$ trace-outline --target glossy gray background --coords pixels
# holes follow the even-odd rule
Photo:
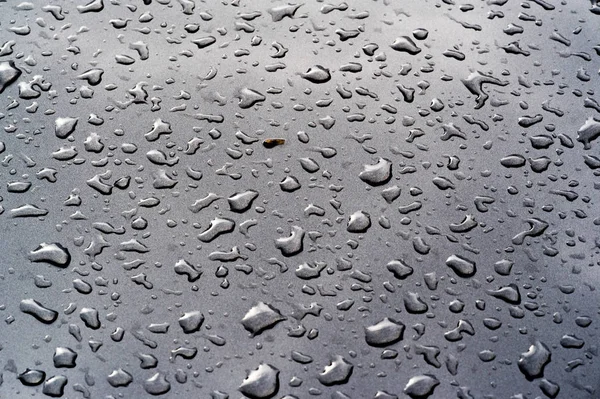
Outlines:
[[[546,10],[535,2],[473,2],[473,10],[460,11],[461,3],[421,1],[347,1],[347,10],[322,13],[323,2],[307,1],[291,17],[275,22],[267,10],[285,3],[263,1],[199,2],[189,16],[180,2],[162,0],[145,6],[142,1],[105,1],[102,12],[78,13],[78,2],[51,2],[62,7],[65,20],[57,20],[36,1],[31,11],[15,2],[0,4],[0,42],[16,41],[11,53],[0,56],[0,62],[12,60],[24,73],[0,95],[3,151],[0,172],[3,199],[0,283],[2,315],[0,360],[4,366],[0,397],[44,397],[41,387],[24,387],[15,377],[29,367],[69,377],[64,397],[83,397],[72,388],[79,383],[94,397],[146,398],[143,382],[159,370],[172,384],[166,397],[208,397],[216,390],[241,398],[238,388],[249,371],[266,362],[280,370],[277,398],[290,394],[304,399],[317,390],[326,398],[339,391],[353,398],[372,398],[379,390],[407,398],[403,391],[411,377],[432,373],[440,382],[431,398],[507,398],[520,393],[529,398],[544,397],[537,379],[529,383],[516,365],[520,357],[538,339],[553,352],[543,376],[560,385],[560,398],[594,398],[600,395],[598,356],[598,176],[584,161],[583,155],[600,156],[596,142],[586,151],[576,133],[590,116],[600,120],[598,109],[583,106],[585,98],[598,99],[600,17],[590,11],[590,2],[552,2],[554,9]],[[386,348],[398,351],[397,359],[381,359],[383,349],[366,345],[364,328],[390,316],[406,325],[403,340]],[[278,308],[287,319],[252,338],[239,321],[259,300]],[[28,254],[42,242],[59,242],[70,250],[72,261],[67,269],[28,261]],[[490,97],[482,108],[475,110],[475,98],[460,81],[476,70],[510,82],[507,86],[484,85]],[[334,355],[340,355],[355,366],[349,382],[328,388],[316,378]],[[523,302],[537,305],[539,313],[524,309],[524,318],[511,317],[508,304],[485,293],[511,283],[518,284]],[[306,235],[302,253],[286,259],[275,246],[275,239],[289,235],[292,225],[323,236],[313,241]],[[375,163],[381,157],[391,160],[393,177],[385,186],[370,187],[358,177],[364,166]],[[111,169],[110,185],[122,175],[133,178],[129,188],[104,196],[87,185],[85,180]],[[19,311],[19,302],[30,297],[59,312],[58,320],[48,326]],[[528,158],[547,156],[552,161],[544,173],[534,173],[529,166],[506,169],[499,160],[513,153]],[[206,244],[196,238],[216,216],[234,219],[237,229]],[[215,273],[220,264],[207,258],[214,251],[229,251],[235,245],[247,259],[227,263],[229,289]],[[398,36],[410,36],[417,27],[429,31],[427,39],[414,41],[423,50],[415,56],[389,47]],[[444,262],[454,253],[475,260],[478,272],[471,278],[459,278]],[[18,83],[28,81],[38,74],[53,86],[34,100],[19,98]],[[242,214],[230,212],[226,197],[250,189],[260,193],[250,209]],[[91,99],[81,98],[79,75],[92,67],[105,72]],[[549,225],[544,234],[514,246],[512,238],[527,228],[526,218],[540,217]],[[184,335],[176,320],[189,310],[201,310],[206,319],[199,333]],[[77,368],[55,369],[51,360],[56,347],[67,346],[78,352]],[[546,150],[533,149],[529,136],[562,134],[573,139],[573,148],[561,146],[559,138]],[[360,210],[369,213],[372,225],[364,235],[346,231],[348,216]],[[174,272],[174,263],[183,258],[203,269],[203,276],[194,284]],[[304,281],[293,273],[300,263],[316,261],[328,263],[318,279]],[[71,140],[54,136],[55,118],[68,116],[80,118]],[[426,314],[408,314],[402,301],[408,292],[417,292],[430,307]],[[172,153],[181,160],[173,167],[153,165],[144,154],[153,148]],[[236,96],[243,87],[262,93],[267,99],[249,109],[240,108]],[[120,109],[117,104],[132,98],[128,91],[141,81],[147,82],[148,101]],[[470,320],[476,333],[453,343],[443,338],[461,320]],[[402,259],[415,269],[407,280],[397,280],[385,267],[392,259]],[[318,64],[331,69],[331,81],[315,85],[300,75]],[[158,118],[170,123],[173,133],[150,143],[144,137]],[[45,217],[12,218],[10,210],[29,203],[49,211]],[[86,306],[99,310],[102,327],[96,331],[84,326],[78,314]],[[417,345],[438,346],[441,368],[435,368],[414,352]],[[101,235],[109,245],[93,260],[103,268],[97,272],[83,250]],[[129,387],[113,388],[105,378],[118,367],[134,376]],[[63,145],[75,146],[83,163],[55,160],[51,154]],[[163,168],[178,184],[172,189],[153,189],[153,174]],[[181,345],[199,348],[194,359],[169,361],[170,351]],[[480,224],[468,233],[451,233],[448,225],[461,222],[468,213]],[[83,142],[92,131],[101,136],[105,148],[98,154],[85,151]],[[120,243],[136,237],[150,250],[143,254],[120,252]],[[318,317],[292,318],[293,309],[313,303],[323,307]],[[196,214],[188,206],[211,192],[224,197]],[[134,209],[149,222],[147,229],[136,231],[122,213]],[[441,141],[442,124],[457,124],[467,137]],[[251,23],[255,32],[236,31],[240,13],[261,12]],[[300,325],[319,331],[316,339],[288,337],[288,330]],[[95,221],[125,227],[124,235],[103,234],[91,227]],[[141,370],[137,352],[152,353],[159,361],[157,369]],[[278,187],[286,175],[296,176],[303,187],[291,194]],[[30,180],[32,187],[23,194],[6,192],[6,182]],[[585,341],[581,349],[566,349],[559,342],[569,333]],[[383,189],[395,184],[403,191],[391,205],[380,196]],[[494,272],[494,263],[502,259],[515,261],[509,277]],[[148,44],[150,57],[143,61],[128,45],[139,40]],[[543,121],[527,129],[518,125],[520,116],[542,114]],[[37,179],[35,174],[44,167],[57,169],[56,183]],[[494,197],[488,213],[475,210],[475,196]],[[397,208],[419,199],[424,206],[417,212],[402,216]],[[76,277],[91,283],[93,292],[85,296],[72,288]],[[315,158],[321,169],[308,174],[297,160],[306,157]],[[195,155],[185,155],[186,143],[195,136],[205,141]],[[416,88],[414,103],[404,102],[396,84]],[[158,347],[149,349],[130,334],[140,328]],[[442,191],[431,182],[437,175],[451,179],[455,188]],[[67,207],[62,204],[74,189],[80,190],[81,207]],[[292,349],[312,356],[313,362],[304,366],[291,360]],[[509,54],[501,48],[516,40],[530,55]],[[198,113],[224,115],[224,123],[211,123],[193,118]],[[170,323],[168,334],[154,334],[145,329],[150,323]],[[201,50],[190,41],[211,34],[217,42]],[[452,375],[443,363],[449,354],[459,359],[458,374]],[[361,30],[356,38],[341,42],[337,28]],[[418,254],[412,245],[419,236],[431,247],[428,254]],[[285,145],[268,149],[260,143],[266,138],[286,138]],[[289,50],[283,59],[272,59],[274,40]],[[502,31],[510,22],[524,27],[523,33],[511,37]],[[152,196],[161,200],[156,208],[137,207],[139,200]],[[484,317],[498,318],[503,325],[493,332],[482,324]],[[125,271],[121,264],[139,258],[147,262],[137,270]],[[466,56],[462,62],[442,54],[455,45]],[[238,129],[261,141],[246,145],[234,136]],[[304,216],[308,203],[324,208],[324,216]],[[131,276],[144,272],[153,289],[133,283]],[[379,61],[361,50],[366,43],[377,43]],[[240,222],[257,219],[246,238],[238,231]],[[490,125],[487,131],[462,119],[470,114]],[[363,65],[359,74],[339,71],[349,61]],[[439,281],[434,291],[424,283],[424,275],[435,272]],[[455,314],[447,308],[456,297],[465,303],[464,311]],[[69,324],[79,325],[84,339],[79,343],[68,332]],[[112,342],[110,335],[118,326],[127,330],[122,342]],[[341,257],[352,261],[352,270],[338,271],[335,262]],[[446,154],[460,157],[459,169],[448,170]],[[571,190],[579,195],[571,202],[551,190]],[[121,152],[121,143],[135,143],[139,148],[133,155]],[[131,56],[135,63],[123,66],[114,60],[119,53]],[[114,29],[109,20],[131,18],[125,29]],[[570,40],[569,47],[549,38],[555,30]],[[238,180],[216,172],[229,162]],[[218,347],[205,337],[210,333],[225,338],[226,344]],[[317,121],[328,115],[337,122],[327,131]],[[562,118],[541,108],[544,101],[564,112]],[[333,147],[338,154],[327,159],[314,149]],[[198,182],[185,175],[188,166],[203,172]],[[405,140],[414,127],[426,133],[411,143]],[[352,99],[341,99],[336,84],[352,90]],[[86,123],[92,112],[105,120],[99,127]],[[579,327],[574,320],[584,315],[593,320],[588,328]],[[32,32],[17,36],[10,28],[27,24]],[[53,283],[49,288],[35,287],[38,274]],[[429,109],[434,97],[446,105],[439,113]],[[286,273],[267,261],[272,257],[287,263]],[[335,305],[349,298],[356,304],[345,312]],[[287,68],[267,73],[265,65],[282,62]],[[358,271],[369,274],[370,282],[360,282],[351,276]],[[348,122],[347,114],[364,113],[364,122]],[[187,372],[187,383],[175,382],[176,369]],[[355,92],[358,86],[377,94],[377,100]],[[483,363],[479,354],[489,349],[496,359]],[[249,276],[235,269],[239,263],[253,266]],[[104,343],[95,354],[89,349],[89,339]],[[297,131],[305,131],[311,139],[306,145],[297,139]],[[566,372],[568,362],[581,358],[582,366]],[[424,335],[414,340],[416,323],[425,325]],[[94,168],[91,162],[108,156],[108,165]],[[380,109],[384,103],[398,108],[395,116]],[[198,33],[186,33],[185,24],[200,24]],[[318,290],[314,296],[301,292],[305,283]],[[227,155],[228,148],[243,152],[238,160]],[[349,136],[372,135],[363,145]],[[35,100],[40,106],[34,114],[24,110]],[[544,245],[558,250],[557,256],[544,255]],[[154,18],[145,24],[137,19],[148,11]],[[479,25],[481,30],[465,29],[458,21]],[[151,111],[153,97],[160,98],[160,111]],[[333,98],[330,106],[318,108],[316,101]],[[74,302],[78,309],[69,316],[62,311]],[[288,384],[294,376],[304,381],[298,388]],[[213,127],[222,133],[216,141],[208,134]],[[408,191],[416,186],[424,193],[413,198]],[[190,100],[176,99],[182,89],[191,95]],[[219,71],[212,80],[202,80],[211,69]],[[329,204],[333,198],[342,204],[339,213]],[[381,217],[389,218],[389,230],[378,224]],[[413,67],[406,76],[400,74],[403,63]],[[504,18],[487,18],[492,11],[502,11]],[[253,35],[263,38],[259,46],[250,45]],[[428,225],[441,230],[439,235],[427,234]],[[520,12],[540,22],[519,20]],[[249,49],[248,56],[235,56],[238,49]],[[95,285],[96,278],[107,279],[107,286]],[[485,301],[485,310],[476,309],[477,300]],[[129,157],[136,165],[116,164]],[[396,287],[393,293],[384,288],[385,281]],[[268,94],[272,87],[281,88],[281,94]],[[85,375],[93,376],[94,385],[86,384]],[[351,18],[367,10],[366,19]],[[422,94],[418,82],[430,85]],[[77,210],[86,218],[73,220]],[[183,112],[170,110],[185,103]],[[518,84],[521,76],[532,85]]]

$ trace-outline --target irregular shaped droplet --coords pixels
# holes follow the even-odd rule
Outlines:
[[[510,274],[510,273],[514,264],[514,262],[510,260],[506,259],[505,259],[498,261],[494,264],[494,268],[495,272],[503,276],[511,275]]]
[[[582,348],[585,344],[584,340],[572,334],[566,334],[561,337],[560,342],[560,343],[563,348],[570,349],[578,349]]]
[[[185,334],[191,334],[195,332],[199,331],[205,319],[203,314],[199,311],[191,311],[190,312],[186,312],[183,316],[179,318],[178,322],[180,326]]]
[[[146,153],[146,158],[156,165],[163,165],[172,166],[176,165],[179,161],[179,157],[168,159],[166,155],[163,151],[157,150],[151,150]]]
[[[261,363],[257,368],[249,372],[247,376],[239,387],[238,390],[246,396],[252,399],[257,399],[270,398],[278,392],[279,388],[279,370],[269,364]]]
[[[592,117],[589,117],[583,125],[579,128],[577,132],[577,136],[576,140],[580,142],[584,145],[584,149],[589,150],[591,147],[591,143],[599,137],[600,137],[600,121],[599,121]]]
[[[238,105],[240,108],[245,109],[251,108],[251,107],[260,102],[265,101],[266,97],[261,93],[255,90],[247,88],[243,88],[239,90],[238,95],[239,100]]]
[[[67,385],[68,381],[67,377],[62,375],[58,375],[51,377],[45,381],[42,387],[42,393],[48,396],[53,397],[62,397],[64,393],[65,386]]]
[[[413,399],[425,399],[433,395],[435,389],[440,383],[438,379],[435,376],[428,374],[416,376],[411,378],[406,385],[403,391],[406,395],[410,396]]]
[[[487,290],[486,292],[490,295],[494,297],[502,300],[507,303],[516,305],[521,303],[521,297],[520,293],[519,288],[516,284],[512,283],[494,290]]]
[[[36,249],[30,252],[28,257],[31,262],[44,262],[58,267],[65,268],[70,264],[71,256],[67,248],[63,247],[60,243],[41,243]]]
[[[296,177],[292,176],[287,176],[279,183],[281,190],[289,193],[293,192],[301,188],[302,187],[300,183]]]
[[[455,233],[464,233],[469,231],[478,226],[478,224],[473,215],[467,214],[469,215],[465,215],[464,219],[459,223],[451,223],[449,226],[450,231],[451,231]]]
[[[396,199],[400,197],[401,193],[401,188],[395,185],[384,189],[381,193],[381,194],[385,201],[389,204],[393,203]]]
[[[423,28],[418,28],[414,30],[413,29],[412,33],[414,37],[418,40],[425,40],[428,36],[429,33],[427,29]]]
[[[260,302],[251,308],[245,315],[241,322],[245,329],[254,335],[257,335],[261,333],[265,330],[273,327],[278,323],[286,319],[279,311],[279,310],[270,305],[263,302]]]
[[[519,41],[514,41],[504,46],[500,46],[507,54],[511,54],[522,55],[528,57],[531,53],[532,52],[522,49]]]
[[[446,265],[452,269],[458,276],[465,278],[471,277],[475,275],[476,271],[476,263],[473,261],[463,257],[459,255],[454,254],[446,259]]]
[[[554,144],[554,140],[550,135],[543,134],[529,137],[532,147],[536,149],[546,149],[550,147],[550,146]]]
[[[289,237],[285,237],[279,238],[275,240],[275,247],[281,251],[282,255],[289,257],[293,256],[303,251],[303,243],[305,232],[301,227],[297,226],[291,226],[291,233]]]
[[[526,163],[526,158],[519,154],[513,154],[503,157],[500,161],[501,165],[507,168],[518,168],[524,166]]]
[[[24,372],[20,373],[17,377],[22,384],[26,386],[36,386],[42,383],[46,377],[46,373],[42,370],[35,369],[31,369],[27,368]]]
[[[284,4],[282,5],[276,6],[269,9],[268,12],[271,15],[273,22],[278,22],[282,20],[287,17],[292,19],[296,12],[303,4]]]
[[[162,169],[158,169],[153,175],[153,179],[152,186],[156,189],[169,189],[174,187],[179,182],[168,175],[166,170]]]
[[[547,171],[549,167],[552,162],[550,158],[546,156],[540,156],[542,157],[532,158],[528,158],[532,171],[536,173],[541,173]]]
[[[404,297],[404,305],[407,312],[413,314],[419,314],[427,312],[429,308],[427,304],[424,302],[419,294],[414,292],[408,292]]]
[[[200,278],[203,272],[198,268],[184,259],[179,259],[176,263],[174,267],[174,271],[178,274],[187,276],[188,282],[194,282]]]
[[[45,324],[51,324],[56,320],[58,316],[58,312],[52,309],[46,307],[39,302],[33,299],[25,299],[20,302],[20,310],[24,313],[31,315],[39,321]]]
[[[443,132],[442,136],[439,138],[443,141],[447,141],[453,137],[457,137],[466,140],[467,136],[466,135],[461,129],[461,128],[457,126],[452,122],[449,123],[441,125]]]
[[[324,262],[315,261],[313,265],[306,262],[298,266],[295,271],[295,275],[302,279],[307,280],[319,278],[323,269],[328,265]]]
[[[432,183],[439,189],[442,190],[455,189],[455,186],[453,182],[449,179],[445,177],[441,176],[437,176],[432,179]]]
[[[122,54],[118,54],[116,55],[115,56],[115,60],[118,64],[125,65],[130,65],[134,63],[135,63],[135,59],[127,55]]]
[[[544,394],[546,396],[551,399],[553,399],[557,397],[560,391],[560,386],[555,382],[545,378],[544,378],[540,381],[539,385],[540,389]],[[540,0],[535,1],[538,2],[542,0]]]
[[[9,212],[12,218],[36,217],[43,216],[47,215],[50,212],[46,209],[37,207],[36,205],[30,204],[26,204],[19,207],[11,209]]]
[[[386,266],[387,270],[391,272],[395,277],[401,280],[405,279],[413,274],[413,268],[407,264],[402,260],[396,259],[398,260],[393,260],[389,262]]]
[[[157,367],[158,361],[155,356],[148,354],[138,353],[135,355],[140,361],[140,368],[145,369],[149,369]],[[138,334],[138,337],[143,338],[139,336]]]
[[[254,200],[258,197],[259,193],[253,189],[238,193],[233,195],[227,199],[231,211],[238,213],[242,213],[246,211],[251,207]]]
[[[105,184],[103,180],[107,180],[112,175],[110,170],[102,174],[98,174],[91,178],[86,180],[86,184],[100,193],[104,195],[108,195],[112,194],[113,186],[109,184]]]
[[[383,390],[378,390],[373,398],[374,399],[398,399],[398,396],[396,395]],[[334,398],[337,399],[339,398]]]
[[[235,223],[232,219],[224,218],[214,218],[210,223],[207,229],[203,232],[198,235],[198,239],[203,242],[211,242],[219,236],[228,233],[232,232],[235,228]]]
[[[111,386],[116,388],[119,387],[125,387],[129,385],[133,381],[133,377],[130,373],[126,371],[121,368],[117,368],[119,369],[114,370],[108,375],[107,380]]]
[[[489,96],[484,90],[483,87],[484,84],[491,84],[499,86],[505,86],[510,83],[507,81],[503,81],[490,75],[485,74],[481,72],[477,71],[472,73],[466,78],[460,80],[465,86],[472,94],[476,95],[476,104],[475,109],[479,109],[483,107]]]
[[[223,198],[214,193],[209,193],[204,197],[195,201],[192,205],[189,206],[190,211],[194,212],[192,213],[197,213],[206,208],[219,199]]]
[[[321,84],[327,82],[331,79],[331,74],[329,69],[324,67],[320,65],[316,65],[311,67],[304,73],[300,74],[301,77],[307,80],[312,83]]]
[[[89,85],[94,86],[98,85],[102,80],[102,77],[104,73],[104,70],[99,68],[93,68],[77,76],[77,79],[86,80]]]
[[[330,386],[334,385],[345,384],[350,378],[352,374],[354,366],[343,357],[339,355],[335,355],[332,359],[329,365],[325,367],[321,373],[317,377],[320,383],[326,386]]]
[[[162,395],[170,391],[171,385],[164,374],[160,372],[157,372],[149,378],[143,382],[143,387],[145,391],[149,394],[156,396]]]
[[[544,116],[540,114],[536,114],[531,116],[529,115],[523,116],[518,118],[518,125],[524,128],[528,128],[542,121]]]
[[[63,139],[67,138],[74,132],[78,122],[79,118],[67,117],[60,117],[55,120],[55,133],[56,137]]]
[[[18,79],[22,72],[19,68],[17,68],[13,61],[5,61],[0,63],[0,94],[9,86]]]
[[[368,345],[379,347],[383,347],[391,345],[401,340],[402,340],[405,327],[406,326],[402,323],[386,317],[380,322],[365,328],[365,339]]]
[[[320,168],[319,164],[314,160],[314,159],[306,157],[308,158],[300,158],[299,161],[301,166],[305,171],[309,173],[313,173],[317,172]]]
[[[151,130],[144,135],[146,139],[151,142],[157,140],[163,135],[171,134],[172,132],[170,123],[166,122],[159,118],[154,122]]]
[[[347,225],[347,231],[353,233],[365,233],[371,226],[371,221],[369,213],[362,211],[357,211],[350,215]]]
[[[54,367],[59,368],[74,368],[76,365],[76,360],[78,356],[76,352],[71,349],[67,347],[57,347],[54,354],[53,359]]]
[[[550,225],[546,222],[538,218],[529,218],[531,219],[524,220],[529,224],[530,228],[516,235],[512,239],[512,243],[516,245],[522,245],[524,242],[526,237],[537,237],[542,235],[548,227]]]
[[[191,42],[196,45],[199,49],[202,49],[207,47],[215,43],[217,39],[213,36],[208,36],[201,38],[192,40]]]
[[[373,165],[363,165],[363,171],[359,174],[359,178],[366,183],[372,186],[377,186],[385,184],[391,179],[392,175],[392,163],[389,159],[383,158],[379,158],[378,162]]]
[[[32,184],[31,182],[8,182],[7,185],[7,192],[14,193],[22,193],[28,191]],[[2,149],[2,145],[0,145],[0,150]]]
[[[79,314],[81,319],[88,328],[95,330],[99,329],[101,325],[99,318],[99,314],[97,310],[93,308],[82,308]]]
[[[56,151],[52,153],[52,157],[57,160],[62,161],[70,160],[75,157],[77,156],[78,152],[75,146],[63,146]]]
[[[410,54],[415,55],[421,52],[421,50],[411,38],[407,36],[403,36],[396,38],[390,46],[393,49],[400,52],[405,52]]]
[[[585,164],[591,169],[599,169],[600,167],[600,158],[596,156],[590,155],[583,155],[584,161]]]
[[[536,340],[529,348],[527,352],[521,354],[518,363],[519,370],[524,374],[527,379],[531,381],[537,378],[543,377],[545,366],[551,362],[551,351],[543,342]]]

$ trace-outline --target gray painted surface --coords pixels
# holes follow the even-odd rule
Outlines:
[[[314,0],[294,6],[269,1],[105,1],[5,3],[0,21],[1,224],[0,291],[1,398],[44,397],[141,398],[151,396],[194,398],[258,397],[405,398],[600,398],[598,344],[600,215],[598,211],[600,110],[598,93],[600,41],[598,6],[590,2],[492,1],[461,4],[450,1],[350,1],[333,5]],[[141,368],[140,354],[154,356],[158,364]]]

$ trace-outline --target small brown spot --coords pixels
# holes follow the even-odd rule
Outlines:
[[[266,148],[273,148],[277,146],[285,144],[285,139],[279,138],[274,138],[270,139],[265,139],[263,142],[263,146]]]

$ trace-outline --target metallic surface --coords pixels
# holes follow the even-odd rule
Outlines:
[[[193,398],[311,398],[600,398],[598,346],[600,214],[598,209],[600,112],[600,14],[597,3],[568,1],[384,1],[306,2],[163,0],[95,0],[88,4],[75,1],[0,2],[0,224],[0,316],[1,397],[140,398],[151,396]]]

